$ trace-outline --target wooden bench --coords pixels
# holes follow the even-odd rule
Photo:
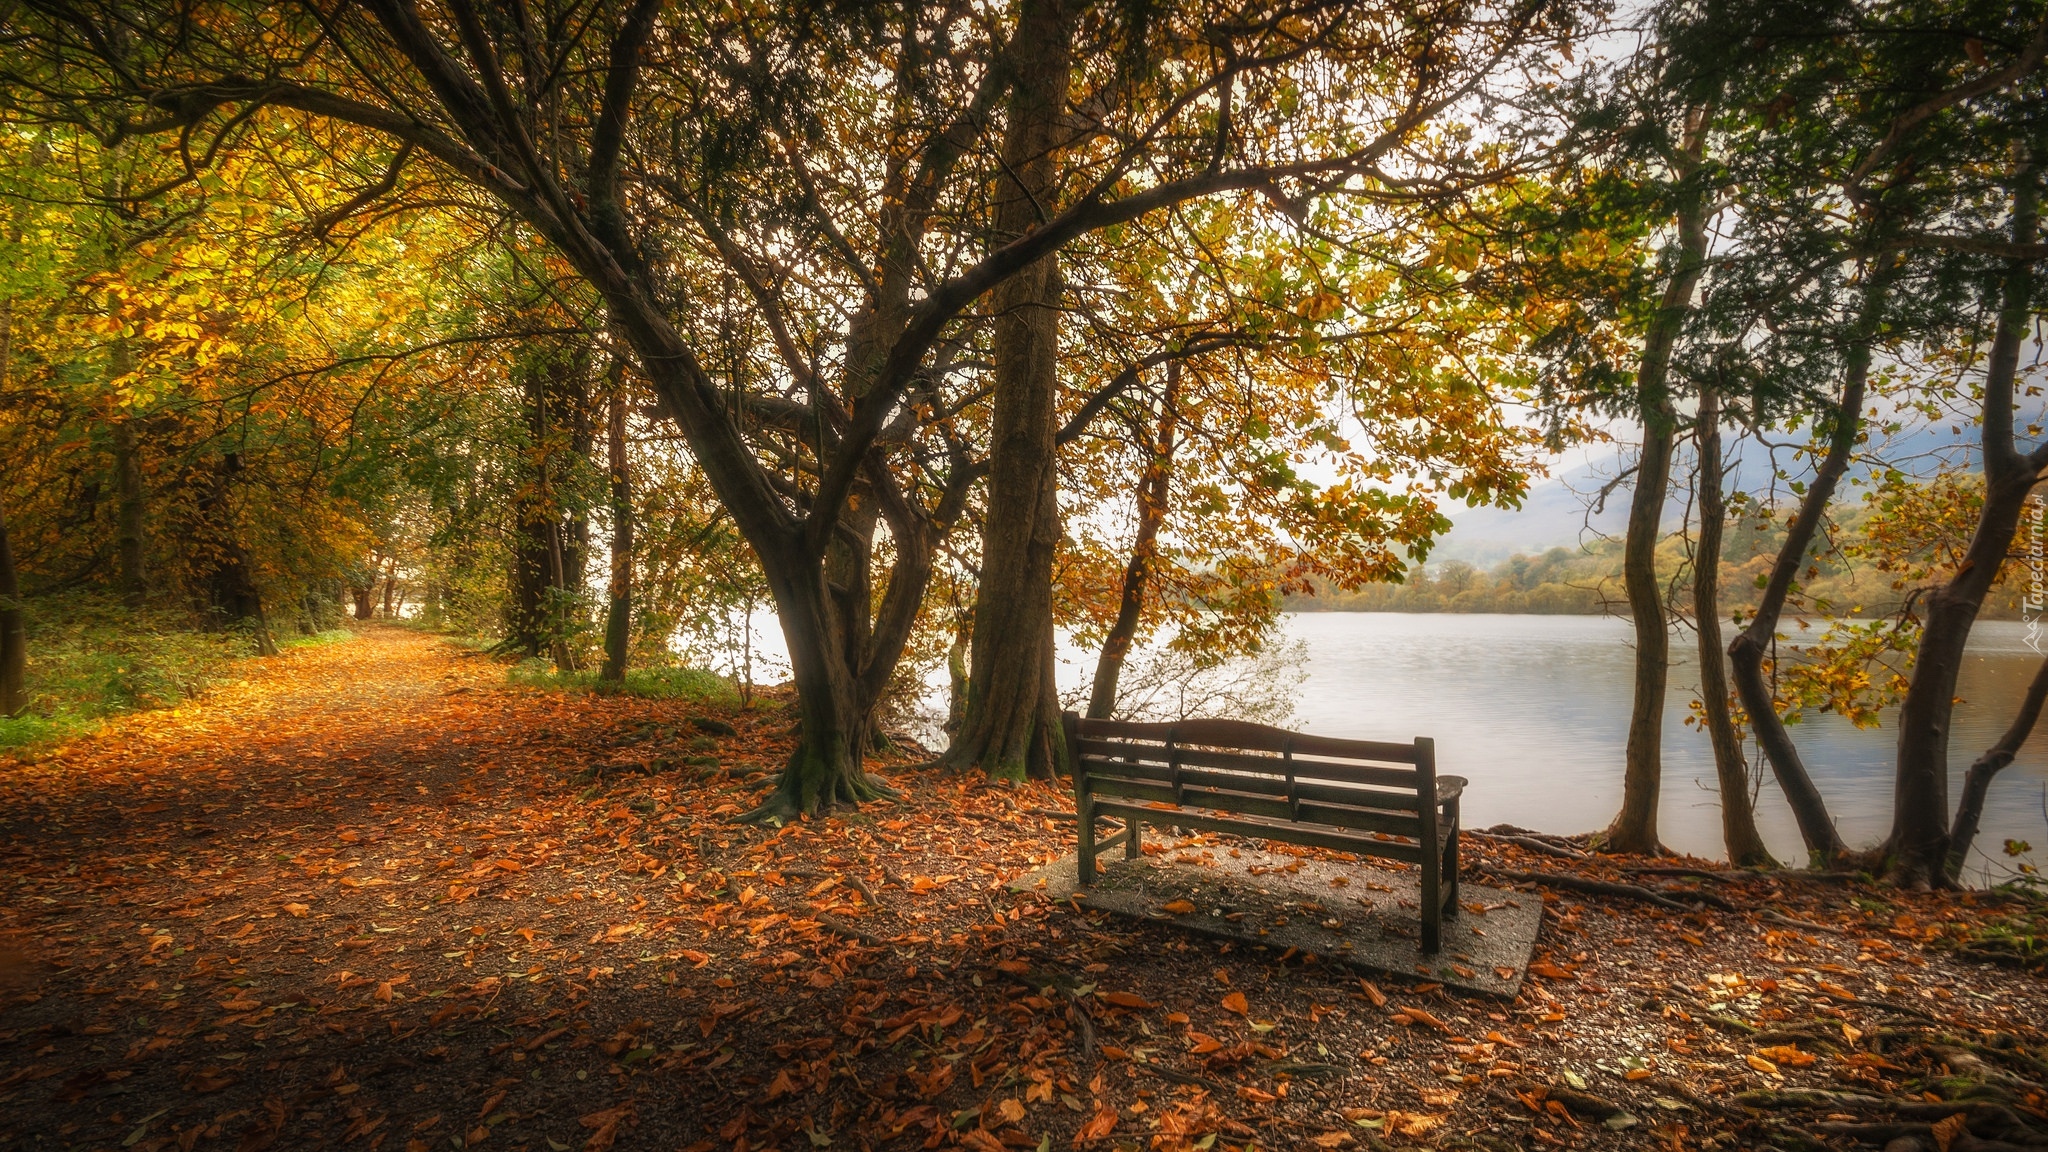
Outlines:
[[[1435,774],[1433,740],[1419,737],[1410,744],[1335,739],[1234,720],[1191,720],[1173,724],[1084,719],[1069,711],[1063,719],[1076,792],[1081,886],[1093,883],[1097,853],[1122,844],[1129,859],[1141,855],[1143,824],[1210,830],[1419,864],[1423,951],[1439,951],[1443,913],[1457,914],[1459,802],[1465,779]],[[1122,819],[1123,830],[1098,841],[1094,821],[1105,815]]]

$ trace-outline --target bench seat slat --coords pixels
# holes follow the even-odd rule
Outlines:
[[[1313,780],[1298,780],[1293,793],[1299,799],[1371,809],[1414,812],[1420,809],[1419,796],[1413,791],[1403,792],[1324,783]],[[1288,794],[1288,784],[1284,777],[1185,767],[1178,772],[1182,785],[1285,798]],[[1078,759],[1079,769],[1090,779],[1133,779],[1171,784],[1175,772],[1164,763],[1134,763],[1083,756]]]
[[[1162,743],[1171,738],[1181,745],[1200,745],[1277,753],[1290,746],[1297,755],[1367,760],[1414,765],[1418,754],[1413,744],[1314,736],[1246,722],[1225,720],[1192,720],[1175,723],[1144,723],[1090,719],[1084,737]]]
[[[1299,779],[1325,780],[1414,791],[1418,787],[1420,776],[1415,769],[1339,763],[1297,756],[1292,762],[1293,774]],[[1174,758],[1183,765],[1222,768],[1281,778],[1288,772],[1288,762],[1277,756],[1178,746],[1173,750]],[[1167,764],[1168,752],[1164,745],[1140,744],[1081,736],[1077,753],[1106,761],[1099,770],[1112,773],[1118,771],[1116,762]]]
[[[1416,863],[1420,862],[1421,854],[1418,845],[1378,840],[1370,836],[1293,824],[1273,823],[1256,819],[1222,817],[1188,812],[1167,812],[1112,800],[1102,800],[1095,803],[1095,811],[1156,823],[1169,823],[1184,827],[1256,837]]]
[[[1306,802],[1299,805],[1299,816],[1285,799],[1207,788],[1183,787],[1178,800],[1171,785],[1144,781],[1090,777],[1087,787],[1091,795],[1117,797],[1177,806],[1174,810],[1153,809],[1153,822],[1174,822],[1180,809],[1200,809],[1265,817],[1278,821],[1325,825],[1337,828],[1415,837],[1421,835],[1421,821],[1416,815],[1338,805]]]

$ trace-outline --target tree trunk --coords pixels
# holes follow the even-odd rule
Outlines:
[[[611,505],[610,573],[605,634],[605,658],[599,679],[615,684],[623,681],[630,637],[634,518],[626,440],[626,403],[622,376],[616,373],[607,403],[607,443]]]
[[[28,706],[25,682],[26,650],[25,608],[21,600],[17,573],[8,535],[4,510],[0,510],[0,718],[22,715]],[[13,298],[0,300],[0,396],[8,395],[11,388]],[[11,229],[10,240],[19,242],[19,232]]]
[[[1694,559],[1693,589],[1704,720],[1714,753],[1721,804],[1724,843],[1730,863],[1741,868],[1775,864],[1755,824],[1746,761],[1731,713],[1720,622],[1719,583],[1725,515],[1719,397],[1711,387],[1702,387],[1699,399],[1696,440],[1699,458],[1696,486],[1701,520]]]
[[[1118,615],[1104,641],[1093,679],[1087,714],[1090,719],[1110,719],[1116,705],[1119,681],[1140,621],[1147,587],[1157,554],[1157,536],[1169,508],[1171,466],[1177,438],[1177,410],[1180,361],[1169,361],[1156,432],[1149,445],[1150,457],[1139,485],[1137,533],[1123,579]]]
[[[352,601],[354,618],[358,621],[368,621],[374,617],[374,583],[360,587],[351,585],[349,589]]]
[[[23,714],[28,706],[25,682],[26,650],[25,611],[21,600],[18,579],[4,515],[0,515],[0,717],[13,717]]]
[[[948,708],[943,730],[950,739],[956,736],[965,718],[968,682],[969,637],[973,620],[970,614],[956,621],[953,639],[948,649],[947,666],[949,681]]]
[[[1668,385],[1673,348],[1692,307],[1693,294],[1703,272],[1706,247],[1706,215],[1703,195],[1694,189],[1684,194],[1676,213],[1677,264],[1645,338],[1637,382],[1637,406],[1645,428],[1632,498],[1624,554],[1624,576],[1636,641],[1632,712],[1626,754],[1623,805],[1602,839],[1607,852],[1654,853],[1660,848],[1656,822],[1661,782],[1661,738],[1668,674],[1669,636],[1662,589],[1654,566],[1669,478],[1676,424]],[[1701,136],[1698,117],[1687,133],[1686,153],[1697,163]]]
[[[548,654],[560,671],[573,671],[576,663],[568,641],[570,619],[580,591],[581,551],[574,539],[575,525],[564,508],[563,493],[569,467],[573,466],[579,389],[584,361],[582,351],[548,347],[534,351],[531,360],[521,366],[530,484],[524,485],[514,507],[513,592],[507,642],[529,658]]]
[[[387,620],[394,618],[395,613],[394,600],[396,590],[395,557],[387,559],[386,569],[383,582],[382,605],[382,617]]]
[[[117,418],[113,427],[113,436],[118,497],[117,512],[117,555],[119,590],[125,603],[131,607],[141,607],[146,597],[144,558],[146,503],[139,458],[139,447],[133,418],[125,415]],[[117,345],[124,359],[126,345]]]
[[[2048,448],[2024,457],[2015,447],[2013,421],[2015,382],[2021,345],[2032,326],[2032,261],[2016,259],[2009,263],[2002,287],[2001,309],[1987,360],[1983,392],[1982,447],[1985,487],[1977,527],[1957,573],[1928,597],[1924,626],[1909,688],[1901,704],[1892,829],[1884,845],[1886,878],[1913,887],[1949,887],[1950,846],[1947,813],[1948,742],[1956,682],[1969,635],[1985,597],[2005,563],[2028,498],[2048,460]],[[2030,245],[2035,241],[2038,207],[2035,167],[2027,162],[2017,174],[2011,227],[2015,244]]]
[[[1977,833],[1991,780],[2012,762],[2037,722],[2048,697],[2048,660],[2044,660],[2031,682],[2014,721],[2004,734],[1971,765],[1966,774],[1950,834],[1948,873],[1952,879],[1960,876]]]
[[[1057,396],[1059,279],[1056,259],[1048,256],[1006,282],[994,294],[994,392],[989,480],[966,717],[944,760],[956,770],[978,766],[995,780],[1050,775],[1062,758],[1058,694],[1050,691],[1054,658],[1050,571],[1061,532],[1057,502],[1055,401]],[[1057,150],[1071,65],[1071,19],[1063,0],[1026,0],[1016,33],[1015,78],[1002,153],[1010,190],[995,207],[998,242],[1023,234],[1043,220],[1054,194]]]
[[[1781,544],[1754,615],[1728,647],[1735,685],[1750,727],[1792,809],[1812,864],[1825,865],[1847,850],[1784,722],[1763,666],[1774,643],[1783,609],[1842,476],[1846,472],[1862,428],[1864,396],[1878,327],[1887,302],[1894,266],[1887,264],[1870,270],[1855,331],[1845,360],[1843,392],[1833,417],[1827,452],[1817,466]]]

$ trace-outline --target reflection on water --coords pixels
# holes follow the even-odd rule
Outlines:
[[[1631,627],[1623,619],[1577,616],[1314,613],[1290,615],[1284,629],[1307,646],[1311,664],[1296,702],[1294,726],[1313,733],[1360,738],[1434,737],[1441,771],[1470,778],[1463,809],[1472,828],[1507,822],[1548,831],[1573,832],[1602,828],[1619,807],[1632,675]],[[1889,829],[1895,729],[1859,730],[1832,714],[1811,718],[1791,731],[1846,840],[1857,847],[1877,842]],[[1710,857],[1723,856],[1711,749],[1706,734],[1683,724],[1698,681],[1689,636],[1676,638],[1666,725],[1660,835],[1675,850]],[[1983,622],[1976,627],[1961,679],[1951,745],[1952,799],[1965,767],[2008,727],[2039,659],[2023,646],[2017,622]],[[2048,853],[2048,724],[2043,724],[1992,787],[1972,871],[2005,861],[1999,849],[2007,837],[2032,841],[2037,862]],[[1759,823],[1772,851],[1787,862],[1804,859],[1796,825],[1775,785],[1767,782],[1759,803]]]

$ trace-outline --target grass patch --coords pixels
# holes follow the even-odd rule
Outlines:
[[[682,699],[713,706],[736,707],[739,701],[738,690],[728,678],[706,670],[676,666],[629,669],[621,684],[600,683],[597,671],[557,672],[546,659],[526,659],[512,667],[507,677],[513,684],[553,690],[619,694],[656,699]]]
[[[130,712],[173,706],[194,697],[221,676],[232,662],[256,653],[254,638],[243,632],[194,631],[187,613],[153,608],[132,609],[108,598],[86,595],[40,597],[30,604],[26,677],[29,705],[25,715],[0,719],[0,749],[24,750],[77,738],[96,729],[106,718]],[[346,629],[336,629],[314,634],[279,638],[280,647],[290,648],[338,643],[354,637]]]
[[[322,647],[355,639],[356,633],[346,627],[339,627],[310,634],[298,635],[277,639],[277,644],[280,650],[290,650],[299,648]]]

